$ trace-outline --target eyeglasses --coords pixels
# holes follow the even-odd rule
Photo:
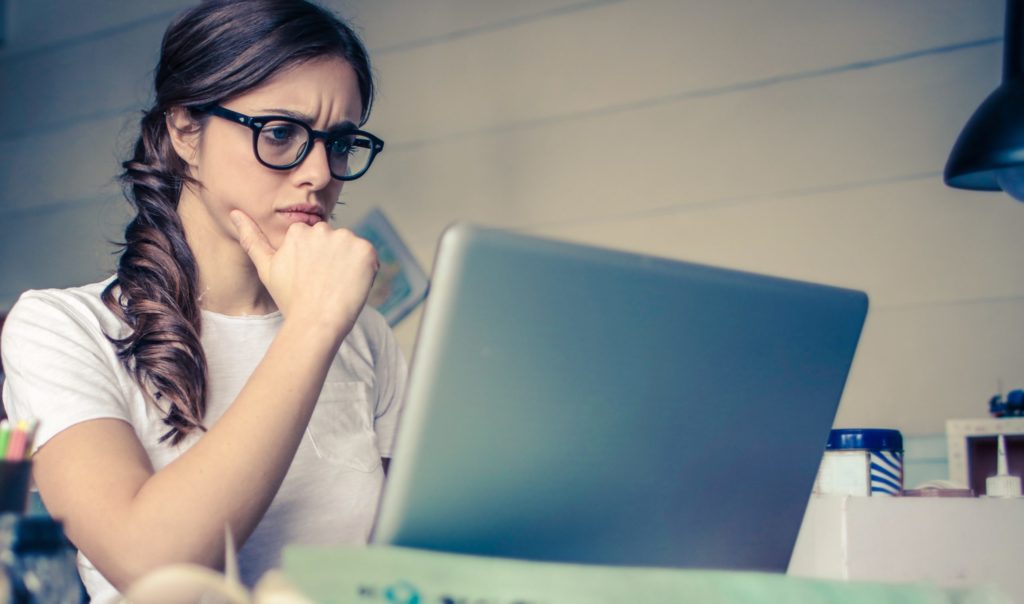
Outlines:
[[[344,181],[356,180],[368,170],[376,155],[383,150],[384,141],[370,133],[358,129],[353,126],[343,127],[332,132],[317,131],[301,120],[285,116],[248,116],[217,105],[208,105],[195,110],[248,126],[253,132],[253,147],[256,158],[263,165],[271,169],[286,170],[299,165],[308,155],[317,139],[323,140],[327,151],[329,169],[332,177]]]

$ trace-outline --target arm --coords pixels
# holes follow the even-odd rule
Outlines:
[[[189,561],[217,568],[223,561],[223,527],[228,523],[240,544],[252,532],[278,490],[301,439],[326,374],[330,353],[324,342],[312,347],[311,340],[286,323],[262,362],[228,412],[193,447],[161,471],[155,474],[131,427],[120,420],[97,420],[78,424],[53,437],[35,456],[34,476],[51,514],[64,519],[69,537],[120,591],[146,571],[172,561]]]
[[[223,561],[223,528],[227,523],[242,544],[260,521],[282,482],[307,425],[332,359],[363,305],[377,263],[371,245],[344,231],[331,231],[326,225],[293,227],[279,250],[272,250],[252,222],[240,224],[241,242],[250,254],[263,281],[286,317],[279,334],[227,413],[193,447],[156,474],[129,424],[113,418],[80,423],[54,436],[35,456],[35,478],[50,512],[64,519],[69,537],[120,591],[143,573],[170,562],[192,562],[217,568]],[[339,313],[324,313],[323,308],[342,309]]]

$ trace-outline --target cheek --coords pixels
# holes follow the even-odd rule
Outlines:
[[[233,209],[239,209],[258,220],[273,209],[273,192],[278,183],[277,175],[260,165],[252,154],[251,148],[237,143],[231,146],[210,144],[200,158],[198,175],[203,187],[203,197],[209,209],[227,222],[227,214]]]
[[[335,204],[337,203],[345,185],[344,181],[340,181],[336,179],[332,179],[332,183],[326,188],[327,194],[326,199],[329,199],[330,203]]]

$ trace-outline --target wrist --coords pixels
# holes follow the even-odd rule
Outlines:
[[[333,355],[351,330],[353,323],[340,324],[336,321],[325,320],[323,316],[309,315],[286,315],[279,335],[289,339],[295,339],[304,346],[316,350],[324,350]]]

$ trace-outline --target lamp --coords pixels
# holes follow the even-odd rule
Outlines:
[[[1024,0],[1007,0],[1004,45],[1002,83],[977,109],[964,127],[952,149],[944,171],[944,181],[949,187],[986,191],[1002,190],[1018,200],[1024,202],[1024,70]]]

